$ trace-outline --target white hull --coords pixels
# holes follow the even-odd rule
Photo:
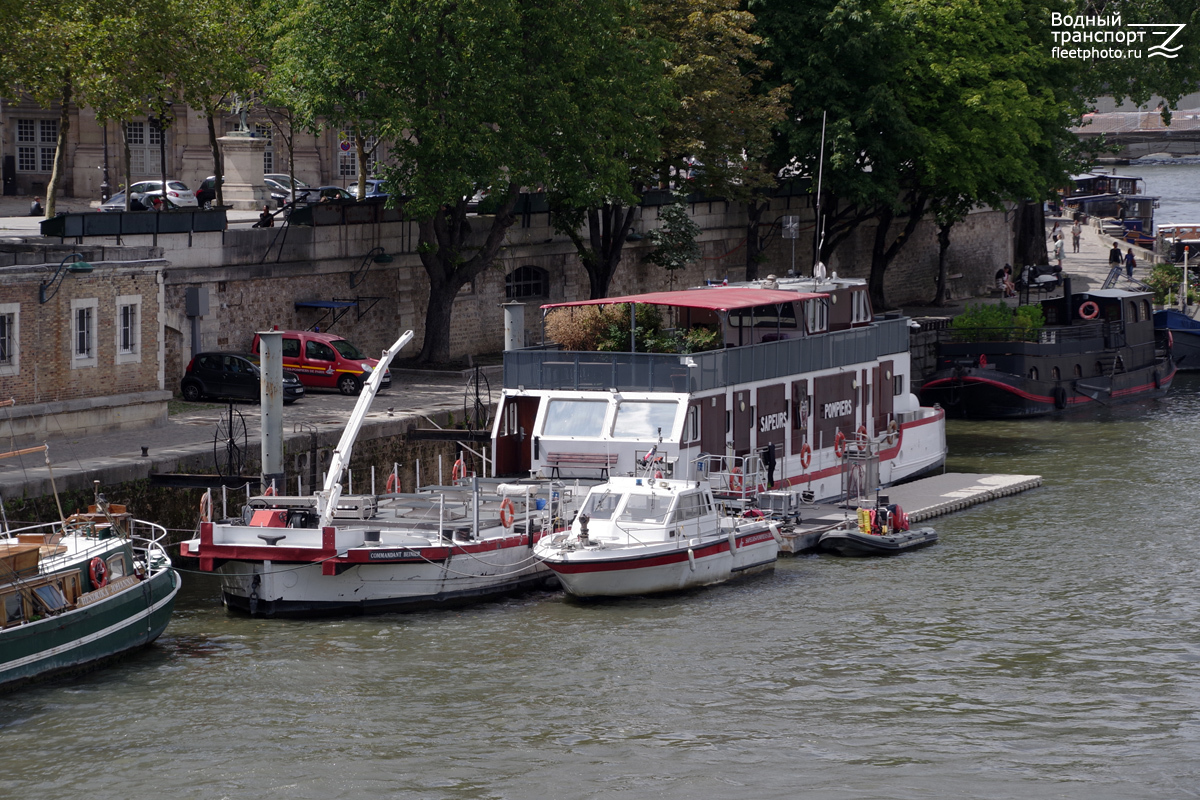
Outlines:
[[[703,540],[679,541],[600,549],[560,550],[545,542],[538,549],[567,592],[577,597],[605,597],[641,595],[682,590],[722,583],[732,578],[772,569],[777,559],[779,545],[772,531],[765,526],[755,526],[737,534],[737,549],[731,553],[728,536],[709,537]]]

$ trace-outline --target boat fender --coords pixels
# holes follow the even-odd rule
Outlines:
[[[1093,301],[1089,300],[1080,305],[1078,311],[1080,317],[1085,320],[1090,320],[1095,319],[1098,315],[1100,310],[1098,304]]]
[[[452,470],[452,481],[458,480],[464,478],[466,474],[465,465],[461,458],[455,461]]]
[[[94,557],[89,564],[89,575],[92,583],[93,589],[98,589],[107,585],[108,581],[108,569],[104,560],[99,557]]]
[[[899,427],[896,421],[894,419],[889,422],[887,430],[887,441],[888,445],[893,445],[897,442],[898,438]]]
[[[270,485],[263,493],[263,496],[275,496],[275,490],[274,485]]]
[[[896,505],[893,515],[893,526],[896,531],[905,531],[909,530],[909,524],[907,516],[900,505]]]
[[[978,361],[979,367],[983,368],[988,365],[988,360],[986,354],[981,354]]]
[[[395,493],[399,493],[400,485],[397,474],[393,472],[389,475],[386,486],[385,492],[389,494]]]
[[[729,550],[731,554],[735,554],[737,550],[736,537],[736,532],[732,530],[728,533]]]
[[[738,467],[733,467],[730,473],[729,480],[730,489],[735,492],[740,492],[743,487],[742,470]]]
[[[773,537],[779,546],[783,546],[783,540],[779,525],[773,522],[769,522],[768,527]]]
[[[800,453],[800,463],[803,469],[807,470],[811,463],[812,452],[811,448],[806,441],[802,446]]]
[[[1065,388],[1061,386],[1056,386],[1053,392],[1054,405],[1057,409],[1061,410],[1065,408],[1067,399]]]
[[[212,498],[210,490],[202,494],[200,501],[200,514],[201,522],[210,522],[212,518]]]
[[[1153,380],[1154,388],[1157,390],[1161,388],[1161,380],[1159,372],[1156,369],[1153,373]]]
[[[835,435],[834,448],[835,455],[840,458],[844,455],[846,438],[844,434],[839,430]]]
[[[693,549],[689,548],[687,554],[689,562],[689,566],[691,571],[695,571],[695,557]]]
[[[501,502],[500,509],[500,522],[505,529],[511,528],[515,519],[515,513],[512,501],[507,497]]]

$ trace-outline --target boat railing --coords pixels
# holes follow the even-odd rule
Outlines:
[[[909,330],[907,318],[881,319],[863,327],[691,354],[572,351],[544,348],[507,351],[504,355],[504,384],[507,388],[618,391],[694,392],[853,364],[868,363],[886,355],[909,351]]]
[[[708,454],[703,454],[694,461],[699,474],[706,477],[715,495],[743,503],[757,496],[759,486],[766,483],[766,473],[761,458],[757,453],[744,456],[732,456]]]
[[[944,343],[1003,344],[1017,342],[1048,344],[1071,341],[1079,341],[1104,337],[1110,334],[1111,323],[1099,321],[1063,326],[1047,326],[1026,330],[1011,328],[992,328],[946,329],[937,331],[937,342]]]

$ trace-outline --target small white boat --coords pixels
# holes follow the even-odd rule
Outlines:
[[[774,568],[781,542],[777,524],[762,518],[726,515],[718,505],[707,482],[641,477],[615,477],[591,490],[569,531],[542,538],[533,551],[557,575],[565,590],[576,597],[628,596],[680,590],[721,583],[730,579]]]

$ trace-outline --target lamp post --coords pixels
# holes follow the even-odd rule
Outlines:
[[[111,187],[109,180],[109,161],[108,138],[108,122],[106,118],[103,124],[103,151],[102,182],[100,186],[102,203],[107,201],[111,195],[110,191]]]
[[[63,258],[50,279],[39,284],[39,304],[44,304],[56,295],[62,281],[68,273],[84,274],[93,272],[94,268],[91,264],[83,260],[80,253],[72,253]],[[78,259],[67,266],[67,261],[74,258]]]

